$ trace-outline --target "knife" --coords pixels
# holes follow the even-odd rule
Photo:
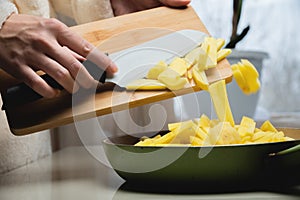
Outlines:
[[[8,88],[4,94],[2,94],[3,105],[2,106],[2,110],[4,110],[8,107],[11,107],[20,105],[35,101],[44,97],[42,96],[36,92],[31,88],[24,83],[21,83],[9,88]],[[101,83],[105,83],[106,76],[106,72],[98,67],[97,65],[92,62],[88,60],[87,60],[82,63],[94,79],[99,81]],[[62,90],[64,89],[59,83],[50,76],[47,74],[41,75],[41,77],[48,85],[55,89]]]
[[[155,65],[158,61],[163,60],[168,63],[175,57],[182,57],[201,44],[204,39],[207,35],[203,32],[192,30],[181,30],[149,41],[144,43],[109,55],[110,59],[118,66],[119,70],[112,78],[106,77],[106,73],[89,60],[87,60],[82,63],[93,77],[101,83],[108,83],[111,89],[121,90],[125,88],[126,84],[133,80],[143,78],[145,77],[148,70]],[[2,110],[5,110],[9,106],[16,106],[35,101],[43,97],[23,83],[22,83],[7,89],[5,94],[2,95],[3,103]],[[41,76],[50,86],[56,89],[62,90],[63,87],[47,74]]]

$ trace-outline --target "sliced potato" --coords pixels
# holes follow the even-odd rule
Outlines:
[[[258,78],[254,79],[252,79],[248,78],[247,82],[249,87],[250,93],[251,94],[255,93],[260,89],[261,85],[261,84]]]
[[[194,67],[197,67],[199,71],[203,71],[208,69],[208,65],[213,65],[211,64],[212,62],[209,57],[208,54],[209,49],[209,45],[205,44],[202,44],[201,49],[199,56],[198,61],[195,65]]]
[[[210,119],[204,114],[202,114],[199,120],[199,125],[198,123],[199,127],[200,127],[204,129],[205,130],[209,128],[210,126]]]
[[[207,51],[208,55],[209,60],[213,63],[207,63],[208,68],[212,68],[216,66],[217,64],[217,50],[218,52],[217,42],[215,38],[211,37],[207,37],[206,40],[209,46],[208,53]]]
[[[176,135],[174,132],[170,132],[166,134],[161,137],[154,140],[153,139],[153,143],[154,145],[163,144],[170,144]]]
[[[256,93],[260,88],[261,83],[260,85],[259,75],[256,69],[248,60],[244,59],[242,59],[240,63],[239,61],[238,63],[231,66],[231,67],[233,71],[233,76],[241,90],[246,94],[248,95],[254,93]]]
[[[157,79],[160,73],[167,69],[168,66],[167,65],[164,61],[160,61],[160,62],[150,69],[147,74],[146,78],[151,79]]]
[[[250,94],[250,88],[248,86],[245,78],[241,72],[237,65],[233,65],[232,67],[233,71],[233,76],[237,84],[242,91],[246,94]]]
[[[216,67],[217,63],[217,40],[211,37],[206,37],[201,45],[202,53],[201,51],[199,56],[198,63],[198,67],[199,71],[208,70],[206,69],[211,68]]]
[[[202,127],[200,127],[199,119],[195,121],[191,120],[175,123],[169,124],[169,128],[173,126],[172,131],[163,136],[158,135],[152,138],[142,137],[140,142],[136,143],[136,146],[193,146],[219,145],[242,144],[262,143],[273,142],[277,142],[295,140],[292,138],[288,137],[281,131],[278,132],[276,129],[271,129],[274,131],[270,131],[270,122],[267,121],[264,128],[269,131],[263,131],[257,128],[254,128],[254,133],[252,133],[253,129],[254,120],[248,117],[244,117],[240,125],[233,126],[228,122],[223,122],[215,119],[209,120],[208,124],[210,125],[209,131],[205,132]],[[251,127],[250,132],[246,132],[242,135],[237,131],[241,127]],[[205,127],[207,127],[207,117],[203,114],[200,119],[206,124]]]
[[[198,87],[202,89],[203,90],[208,90],[209,83],[207,79],[206,75],[204,71],[200,71],[196,68],[198,67],[193,67],[192,72],[193,79]]]
[[[241,59],[241,62],[245,68],[249,69],[247,70],[248,74],[254,77],[259,77],[259,74],[257,70],[254,66],[249,60],[245,59]]]
[[[261,126],[260,128],[261,130],[266,132],[269,131],[274,132],[278,132],[276,128],[275,128],[269,120],[266,120]]]
[[[219,39],[216,39],[217,45],[217,51],[220,51],[223,46],[224,46],[225,42],[225,40],[221,38],[217,38]]]
[[[178,123],[169,123],[168,126],[168,130],[171,131],[172,131],[178,128],[181,124],[181,122],[176,122]]]
[[[233,128],[229,122],[221,122],[209,130],[209,134],[210,143],[213,145],[235,144],[239,143],[241,140],[241,139],[237,131]]]
[[[209,85],[208,90],[212,99],[214,106],[215,110],[220,121],[227,122],[229,122],[234,128],[234,120],[229,103],[227,93],[226,87],[225,80],[221,80]]]
[[[204,140],[206,139],[208,135],[202,128],[199,127],[195,129],[196,133],[196,136],[201,139]]]
[[[188,81],[186,78],[182,78],[179,74],[172,69],[170,68],[168,68],[158,76],[158,80],[164,84],[165,84],[168,89],[173,90],[178,90],[184,88]]]
[[[248,117],[246,117],[244,116],[241,121],[240,125],[238,129],[238,133],[242,136],[245,136],[246,134],[250,134],[250,136],[254,133],[256,125],[256,122],[252,119]]]
[[[138,80],[134,80],[128,84],[127,83],[126,89],[129,90],[163,90],[167,88],[164,84],[157,80],[149,79],[136,79]]]
[[[177,57],[169,64],[169,68],[173,69],[176,72],[181,76],[183,76],[187,71],[188,65],[187,67],[186,61],[182,58]]]
[[[199,138],[194,136],[190,136],[190,144],[193,146],[202,146],[203,144],[203,140],[202,140]]]
[[[229,55],[231,54],[232,50],[230,49],[222,49],[218,51],[217,54],[217,62],[218,62],[224,59]]]
[[[189,65],[191,66],[197,63],[198,62],[199,56],[202,50],[201,47],[198,47],[194,49],[193,50],[186,54],[184,58],[188,64]]]

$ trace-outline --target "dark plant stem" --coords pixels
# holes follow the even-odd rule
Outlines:
[[[232,33],[230,38],[230,42],[226,45],[226,48],[235,48],[237,43],[243,39],[249,31],[250,27],[248,26],[243,30],[241,34],[237,34],[238,26],[239,23],[242,10],[242,8],[243,0],[233,0],[233,9],[232,26]]]
[[[231,48],[231,49],[235,48],[237,43],[241,41],[247,34],[250,28],[249,24],[242,32],[241,34],[234,36],[236,37],[231,38],[230,42],[227,44],[225,48]]]

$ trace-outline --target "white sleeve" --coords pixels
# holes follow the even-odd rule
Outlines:
[[[110,0],[87,0],[89,1],[83,0],[71,0],[71,4],[74,18],[77,23],[80,24],[86,23],[98,20],[114,17],[113,10],[111,5]]]
[[[18,13],[18,11],[15,5],[8,0],[0,0],[0,28],[1,30],[2,26],[8,17],[13,13]]]

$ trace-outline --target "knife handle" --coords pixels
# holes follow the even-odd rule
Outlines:
[[[39,99],[44,98],[41,95],[36,92],[31,88],[24,83],[21,83],[7,89],[6,90],[2,95],[3,103],[2,110],[4,110],[9,106],[15,106],[24,104],[35,101]],[[87,60],[83,62],[83,64],[94,79],[100,81],[98,82],[104,83],[106,79],[106,72],[102,69],[101,69],[96,65],[92,62]],[[45,75],[41,75],[41,78],[48,84],[53,88],[56,89],[63,90],[64,88],[56,81],[50,76],[47,74],[43,74]]]

